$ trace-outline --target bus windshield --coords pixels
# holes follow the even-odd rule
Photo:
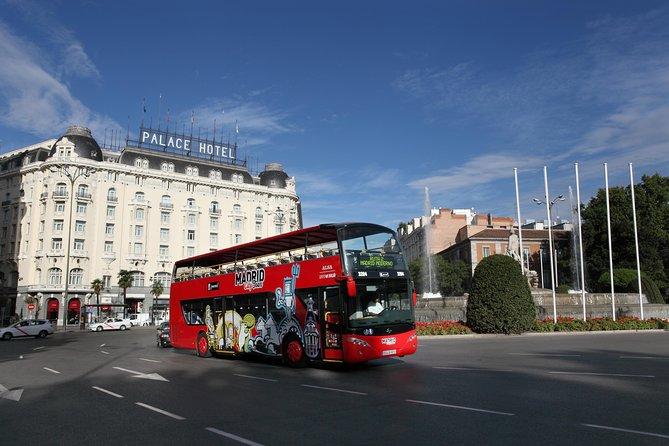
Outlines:
[[[345,257],[345,263],[346,271],[350,274],[357,270],[407,270],[401,250],[394,233],[389,230],[381,230],[377,227],[353,226],[341,230],[340,235]]]
[[[413,311],[407,280],[387,279],[375,279],[371,280],[358,281],[357,288],[357,297],[348,299],[349,325],[353,327],[362,327],[413,322]]]

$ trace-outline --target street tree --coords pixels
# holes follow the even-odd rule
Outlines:
[[[124,317],[126,313],[126,302],[127,288],[131,287],[133,282],[133,276],[131,272],[123,269],[118,272],[118,285],[123,291]]]
[[[100,317],[100,295],[101,291],[103,288],[103,282],[101,279],[97,278],[91,282],[91,289],[96,296],[97,312],[98,320]]]

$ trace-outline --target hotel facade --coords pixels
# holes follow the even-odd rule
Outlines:
[[[245,163],[236,159],[236,147],[142,128],[139,141],[126,143],[121,150],[103,150],[86,127],[70,126],[62,136],[0,155],[0,321],[6,322],[13,315],[77,324],[82,315],[97,313],[112,314],[123,312],[123,291],[117,286],[119,270],[132,272],[132,286],[125,291],[127,312],[150,312],[155,315],[167,308],[173,263],[179,259],[297,229],[302,227],[301,208],[294,179],[287,175],[280,164],[268,164],[257,176],[251,173]],[[98,298],[90,288],[94,278],[103,281],[103,290]],[[154,280],[162,283],[165,291],[157,297],[150,293]]]

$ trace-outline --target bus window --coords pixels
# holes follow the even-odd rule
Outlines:
[[[204,315],[205,304],[207,303],[211,304],[212,300],[208,299],[206,300],[198,300],[182,301],[182,307],[183,315],[185,320],[188,325],[199,325],[204,323],[205,313]]]

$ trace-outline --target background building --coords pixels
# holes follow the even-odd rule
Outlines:
[[[287,175],[280,164],[268,164],[263,172],[253,176],[244,163],[234,159],[233,146],[221,157],[206,151],[211,144],[198,151],[195,138],[191,150],[178,145],[129,143],[121,150],[102,150],[87,128],[72,125],[63,136],[3,154],[0,159],[0,318],[5,320],[14,312],[61,321],[67,309],[69,321],[76,323],[81,306],[96,303],[89,284],[97,277],[104,282],[101,304],[121,304],[121,290],[116,286],[119,269],[132,270],[133,284],[127,291],[129,311],[144,312],[166,307],[173,262],[178,259],[300,228],[302,224],[300,203],[295,191],[295,180]],[[156,302],[149,292],[153,280],[162,281],[165,291]],[[63,171],[75,174],[88,171],[91,175],[78,177],[72,184]],[[167,140],[172,137],[165,132],[154,132]],[[64,296],[66,279],[69,283],[69,296]],[[65,268],[69,254],[69,272]],[[30,311],[26,301],[36,308]],[[213,146],[224,151],[226,146]]]

